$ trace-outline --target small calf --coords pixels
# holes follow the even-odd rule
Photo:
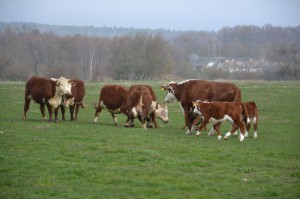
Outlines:
[[[205,128],[208,123],[211,122],[215,125],[215,128],[218,133],[218,139],[221,140],[222,138],[220,130],[220,123],[224,121],[228,121],[236,126],[240,129],[241,133],[240,137],[240,141],[244,140],[245,131],[246,133],[245,125],[242,119],[242,116],[244,112],[244,109],[241,103],[231,102],[203,102],[199,100],[194,103],[195,107],[194,112],[201,116],[202,118],[202,122],[197,132],[197,138],[200,134],[202,129]],[[225,135],[225,139],[227,138]]]

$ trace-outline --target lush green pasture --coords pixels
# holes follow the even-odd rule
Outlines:
[[[0,82],[0,198],[300,198],[300,101],[300,82],[257,82],[239,81],[235,83],[241,88],[243,101],[255,100],[259,108],[259,124],[258,139],[254,140],[252,130],[250,136],[241,143],[234,135],[227,141],[218,141],[216,136],[210,137],[203,133],[197,140],[194,132],[192,136],[185,135],[185,131],[181,129],[183,125],[183,117],[178,103],[169,104],[169,123],[165,125],[159,120],[161,128],[144,130],[137,120],[135,128],[123,128],[125,119],[124,115],[118,115],[119,126],[114,126],[111,116],[105,110],[101,115],[97,124],[93,124],[94,114],[93,103],[97,101],[99,96],[99,91],[103,83],[87,83],[85,102],[88,108],[80,110],[78,122],[62,121],[56,124],[43,121],[37,104],[32,103],[27,116],[27,121],[22,121],[24,87],[24,83],[14,83]],[[146,82],[153,86],[159,100],[163,101],[165,93],[159,90],[160,84],[168,82]],[[221,128],[224,133],[231,127],[225,123]],[[123,85],[127,82],[116,82]]]

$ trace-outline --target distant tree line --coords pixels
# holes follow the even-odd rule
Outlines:
[[[167,37],[163,34],[153,34],[142,32],[112,37],[87,36],[78,34],[70,35],[58,35],[53,32],[41,32],[37,27],[24,25],[17,29],[12,26],[0,27],[0,80],[25,80],[34,75],[58,77],[62,75],[87,80],[121,79],[134,80],[175,78],[179,78],[228,79],[257,79],[280,80],[300,80],[300,27],[276,27],[269,24],[262,27],[254,26],[247,26],[225,27],[217,32],[198,31],[194,32],[181,32],[175,36]],[[252,74],[231,74],[212,67],[208,70],[197,71],[192,64],[190,58],[192,54],[202,57],[229,57],[249,59],[259,59],[266,60],[271,64],[264,66],[263,72]]]

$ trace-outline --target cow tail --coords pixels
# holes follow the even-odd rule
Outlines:
[[[242,102],[241,97],[241,92],[239,88],[238,87],[234,87],[234,98],[233,102]]]
[[[245,123],[246,124],[247,124],[251,121],[248,121],[249,117],[249,115],[247,109],[245,105],[241,103],[242,111],[242,116]]]
[[[87,106],[82,102],[81,101],[80,105],[82,109],[85,109]],[[95,108],[96,108],[96,107],[95,106]]]

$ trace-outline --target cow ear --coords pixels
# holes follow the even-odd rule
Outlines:
[[[76,82],[70,81],[68,82],[72,85],[70,86],[76,86],[77,85]]]
[[[161,87],[161,91],[163,91],[167,90],[166,86],[167,87],[166,85],[162,85]]]
[[[197,104],[195,101],[194,102],[193,100],[192,104],[195,108]]]

